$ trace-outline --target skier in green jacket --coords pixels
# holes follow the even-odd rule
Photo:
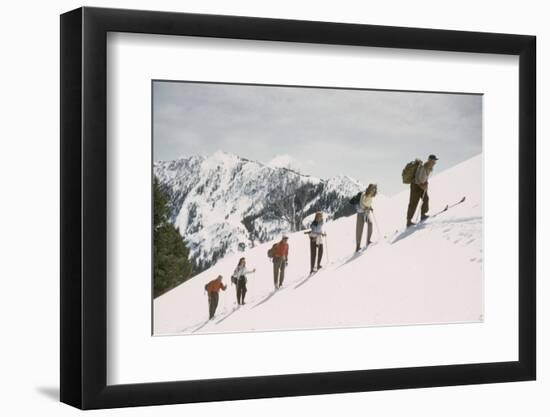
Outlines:
[[[428,213],[429,209],[428,180],[438,159],[435,155],[429,155],[429,156],[427,161],[419,165],[416,171],[415,176],[410,185],[410,195],[407,213],[407,228],[416,224],[412,220],[420,199],[422,199],[421,214],[421,222],[429,217]]]

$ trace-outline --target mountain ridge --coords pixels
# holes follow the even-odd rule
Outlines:
[[[365,188],[362,183],[348,176],[340,175],[327,179],[322,179],[285,167],[275,167],[227,152],[218,151],[209,156],[197,155],[179,158],[172,161],[157,161],[152,168],[161,188],[168,196],[170,211],[169,219],[179,230],[190,249],[190,255],[198,272],[210,266],[226,254],[253,247],[287,232],[305,229],[303,220],[314,211],[322,210],[328,218],[337,218],[351,213],[354,209],[347,203],[351,196]]]

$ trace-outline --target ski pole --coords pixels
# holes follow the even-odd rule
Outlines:
[[[373,211],[370,213],[372,213],[375,225],[377,230],[379,240],[380,239],[382,238],[382,233],[381,235],[380,231],[377,220],[376,221],[376,216],[375,216]]]

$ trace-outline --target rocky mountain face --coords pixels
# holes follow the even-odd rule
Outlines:
[[[159,161],[154,163],[154,173],[162,189],[169,196],[170,219],[179,230],[187,244],[197,273],[209,267],[228,253],[234,253],[277,238],[283,234],[302,230],[308,227],[311,215],[318,210],[325,212],[325,219],[333,219],[353,213],[354,209],[348,202],[351,197],[366,187],[345,175],[325,180],[302,174],[289,168],[273,167],[224,152],[217,152],[209,157],[193,156],[170,161]]]

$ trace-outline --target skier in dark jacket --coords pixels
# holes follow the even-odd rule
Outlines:
[[[415,176],[410,185],[410,195],[407,213],[407,228],[416,224],[412,220],[420,199],[422,199],[421,214],[421,221],[423,221],[429,217],[427,213],[429,209],[428,180],[438,159],[434,154],[430,155],[425,163],[419,165],[416,171]]]
[[[313,221],[310,226],[311,231],[309,232],[310,244],[310,273],[313,273],[317,271],[322,268],[321,263],[322,258],[323,254],[323,241],[322,239],[325,234],[323,230],[323,226],[324,224],[322,212],[317,212]]]
[[[246,301],[244,301],[247,290],[247,279],[246,275],[250,273],[254,273],[257,269],[249,270],[246,269],[246,261],[243,256],[239,261],[239,262],[233,273],[232,278],[232,283],[236,284],[236,289],[237,301],[238,305],[244,305]]]
[[[219,293],[220,289],[225,291],[227,287],[222,281],[222,277],[220,274],[217,278],[211,281],[205,285],[205,289],[208,293],[209,313],[209,319],[211,320],[214,316],[218,305],[219,297]]]

